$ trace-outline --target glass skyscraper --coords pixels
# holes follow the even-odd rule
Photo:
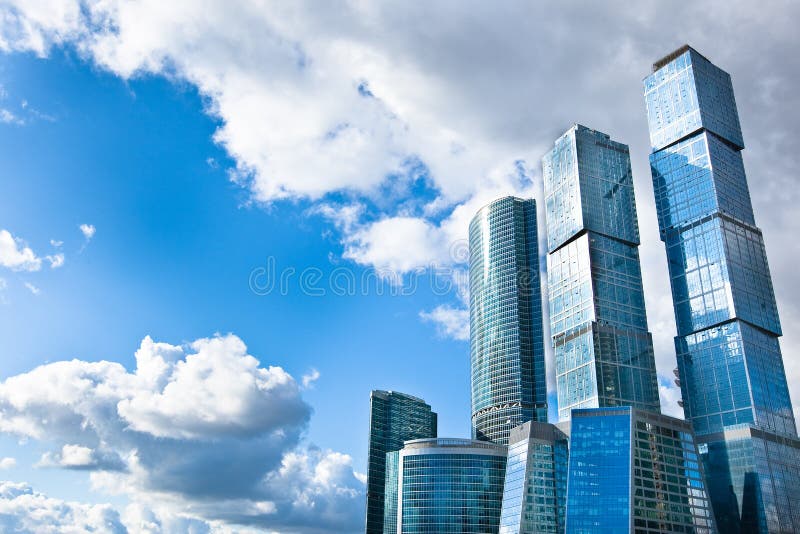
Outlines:
[[[499,534],[564,533],[566,496],[568,455],[568,437],[554,425],[541,422],[529,422],[512,429],[510,435]]]
[[[386,478],[388,484],[397,483],[395,488],[387,488],[387,496],[393,492],[397,494],[396,505],[386,504],[387,514],[393,512],[397,515],[393,519],[387,518],[385,534],[431,534],[435,533],[472,534],[497,533],[501,508],[506,460],[506,446],[465,439],[440,438],[410,441],[390,460]]]
[[[577,409],[572,412],[568,475],[565,531],[569,534],[616,534],[624,532],[639,534],[653,534],[667,532],[710,534],[715,531],[698,451],[693,440],[691,425],[686,421],[629,407],[599,409]]]
[[[567,420],[573,408],[632,406],[656,412],[660,411],[656,368],[651,335],[648,331],[638,249],[639,236],[629,152],[627,145],[612,141],[608,135],[576,124],[556,141],[552,150],[542,158],[548,241],[548,282],[551,332],[555,355],[559,420]]]
[[[676,351],[685,415],[693,424],[706,469],[709,490],[718,526],[722,532],[800,532],[800,448],[778,340],[781,330],[761,230],[756,226],[741,154],[744,145],[730,76],[689,46],[684,46],[654,64],[652,73],[643,80],[652,149],[650,159],[661,239],[666,246],[677,328]]]
[[[536,204],[533,199],[525,200],[510,196],[498,199],[479,210],[471,221],[469,228],[470,339],[471,363],[472,434],[474,439],[506,444],[511,429],[526,421],[547,421],[547,400],[537,233]]]
[[[385,482],[387,453],[400,450],[406,440],[437,437],[437,414],[431,410],[430,406],[421,399],[402,393],[391,391],[373,390],[371,394],[369,452],[367,480],[366,534],[384,534],[384,486]]]

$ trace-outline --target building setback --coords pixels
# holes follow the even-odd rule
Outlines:
[[[367,487],[366,534],[384,534],[384,488],[387,452],[401,450],[405,441],[424,438],[435,438],[437,434],[437,415],[425,401],[407,394],[391,391],[373,390],[370,397],[370,430]]]
[[[488,442],[463,439],[440,438],[409,441],[399,452],[389,453],[386,476],[387,492],[398,495],[395,502],[386,501],[387,520],[384,532],[388,534],[421,534],[444,533],[477,534],[497,533],[499,524],[506,459],[506,447]]]
[[[568,437],[554,425],[540,422],[529,422],[512,429],[510,435],[499,534],[546,533],[564,533],[568,456]]]
[[[627,145],[613,141],[605,134],[580,125],[575,125],[554,142],[554,148],[542,158],[548,241],[548,285],[551,331],[555,357],[559,420],[567,420],[573,408],[632,406],[656,412],[660,410],[656,369],[651,335],[648,331],[638,249],[639,236],[629,152]]]
[[[756,226],[741,153],[744,145],[730,76],[687,45],[656,62],[644,85],[652,151],[650,160],[661,239],[666,245],[677,331],[675,342],[685,417],[692,422],[706,469],[709,491],[718,525],[721,532],[800,532],[800,448],[778,338],[782,334],[761,230]]]
[[[572,412],[566,512],[566,533],[614,534],[624,532],[651,534],[667,532],[681,532],[704,534],[715,532],[712,514],[705,487],[702,467],[689,423],[683,420],[629,407],[599,409],[577,409]]]
[[[525,200],[510,196],[498,199],[480,209],[471,221],[469,228],[470,338],[471,367],[472,433],[474,439],[506,444],[510,430],[525,421],[547,421],[547,399],[536,216],[536,202],[532,199]]]

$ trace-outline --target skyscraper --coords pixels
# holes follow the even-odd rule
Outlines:
[[[384,512],[384,490],[387,452],[401,450],[406,440],[437,437],[437,414],[431,410],[430,406],[421,399],[400,392],[375,390],[371,394],[369,452],[367,480],[366,534],[383,534]]]
[[[666,245],[677,329],[675,341],[685,415],[693,424],[702,455],[717,524],[722,532],[800,532],[800,448],[778,340],[781,330],[762,235],[755,222],[741,152],[744,147],[730,76],[689,46],[684,46],[655,63],[644,84],[652,151],[650,159],[661,239]]]
[[[648,331],[638,249],[639,237],[629,152],[626,145],[611,140],[608,135],[576,124],[556,141],[553,149],[543,157],[543,171],[548,241],[548,280],[551,332],[555,355],[559,419],[567,420],[573,408],[632,406],[656,412],[660,411],[656,369],[651,335]]]
[[[387,517],[387,526],[394,525],[394,530],[385,529],[384,533],[411,534],[450,533],[469,534],[481,534],[497,532],[500,515],[506,459],[506,447],[496,444],[465,439],[440,438],[409,441],[398,453],[390,453],[389,469],[386,479],[388,484],[396,483],[396,487],[387,487],[387,495],[392,493],[397,495],[396,507],[387,502],[387,514],[396,513],[395,518]]]
[[[567,483],[568,451],[568,437],[554,425],[548,423],[531,421],[512,429],[510,435],[499,534],[562,533],[564,529]]]
[[[672,532],[711,534],[715,531],[697,448],[694,443],[690,424],[686,421],[629,407],[577,409],[572,412],[569,466],[566,503],[566,532],[572,534],[615,534],[625,532],[640,534]]]
[[[510,429],[526,421],[547,421],[547,404],[536,215],[536,205],[533,199],[525,200],[510,196],[498,199],[480,209],[471,221],[469,228],[470,335],[472,407],[472,434],[475,439],[507,444]]]

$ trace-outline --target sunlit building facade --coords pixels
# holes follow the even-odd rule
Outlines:
[[[425,401],[413,396],[393,391],[373,390],[370,399],[370,428],[367,484],[366,534],[384,534],[385,482],[387,453],[402,449],[405,441],[424,438],[435,438],[437,434],[437,415]]]
[[[499,534],[564,533],[568,455],[568,437],[554,425],[541,422],[528,422],[513,429],[510,433]]]
[[[395,488],[387,488],[387,496],[393,493],[397,496],[395,504],[386,504],[387,514],[395,513],[395,518],[387,518],[385,534],[422,534],[445,533],[478,534],[497,533],[499,524],[506,460],[506,447],[488,442],[463,439],[440,438],[410,441],[390,460],[386,478],[387,484],[396,484]]]
[[[555,356],[559,420],[567,420],[573,408],[632,406],[656,412],[660,410],[656,369],[651,335],[648,330],[638,248],[639,234],[628,145],[611,140],[608,135],[576,124],[556,141],[552,150],[543,157],[543,174],[546,205],[548,286],[551,333]]]
[[[716,531],[704,481],[703,468],[692,435],[691,425],[687,421],[629,407],[596,409],[577,409],[572,412],[567,488],[565,532],[572,534],[616,534],[620,533],[651,534],[670,532],[710,534]]]
[[[508,196],[498,199],[479,210],[470,223],[469,230],[470,337],[471,367],[472,435],[474,439],[506,444],[511,429],[526,421],[547,421],[547,399],[536,215],[536,202],[532,199],[522,199]]]
[[[643,80],[652,149],[650,160],[661,239],[666,246],[677,328],[676,347],[681,390],[686,418],[692,422],[706,469],[709,490],[720,532],[800,532],[800,448],[778,338],[782,334],[761,230],[756,226],[741,153],[744,147],[730,75],[686,45],[654,64],[652,73]]]

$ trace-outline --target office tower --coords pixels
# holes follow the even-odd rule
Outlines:
[[[660,411],[657,378],[651,335],[648,331],[638,250],[639,236],[629,152],[626,145],[611,140],[608,135],[576,124],[556,141],[553,149],[542,158],[548,241],[548,282],[551,331],[555,357],[559,419],[567,420],[573,408],[632,406],[656,412]]]
[[[408,441],[390,463],[386,481],[396,481],[396,489],[387,489],[387,493],[396,492],[398,502],[394,508],[387,504],[387,511],[395,510],[395,531],[383,530],[387,533],[410,534],[449,533],[478,534],[498,532],[506,459],[506,446],[481,441],[439,438]],[[393,521],[387,518],[387,526]]]
[[[388,452],[400,450],[406,440],[437,437],[437,414],[421,399],[400,392],[373,390],[371,394],[369,453],[367,480],[366,534],[382,534],[384,529],[383,525],[384,511],[384,491],[386,460]]]
[[[480,209],[471,221],[469,228],[470,335],[472,407],[472,435],[474,439],[506,444],[511,428],[530,420],[547,421],[547,398],[542,323],[541,293],[537,237],[536,206],[534,199],[525,200],[509,196],[498,199]]]
[[[689,46],[684,46],[655,63],[644,84],[652,151],[650,160],[661,239],[666,246],[677,329],[675,341],[685,416],[692,422],[703,458],[713,509],[721,532],[800,532],[800,449],[778,340],[781,330],[762,235],[755,222],[741,152],[744,147],[730,76]]]
[[[709,534],[715,530],[698,451],[693,440],[691,424],[683,420],[629,407],[578,409],[572,411],[566,511],[566,533],[581,533],[614,534],[624,532],[647,534],[678,532]]]
[[[506,470],[499,534],[560,533],[564,533],[568,456],[568,437],[554,425],[541,422],[528,422],[511,430],[509,440]]]

